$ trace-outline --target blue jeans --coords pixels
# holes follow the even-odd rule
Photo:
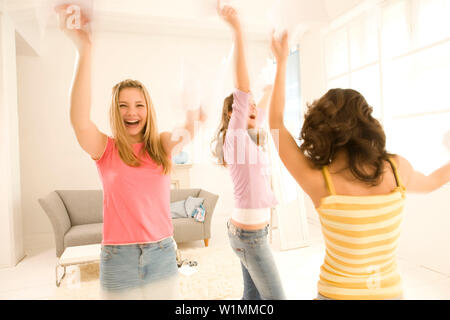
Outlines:
[[[178,269],[176,261],[176,251],[174,241],[171,237],[155,243],[134,244],[126,245],[102,245],[101,249],[100,270],[100,277],[101,293],[104,299],[178,299]]]
[[[245,230],[237,227],[229,221],[227,225],[228,227],[228,234],[231,246],[236,254],[240,259],[243,276],[244,286],[243,300],[281,300],[286,299],[282,285],[275,262],[272,255],[267,239],[268,231],[268,225],[264,229],[256,230]]]

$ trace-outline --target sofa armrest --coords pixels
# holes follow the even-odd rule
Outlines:
[[[205,239],[207,239],[211,238],[211,226],[212,216],[217,202],[219,197],[218,195],[214,194],[204,190],[200,190],[198,197],[203,198],[204,200],[205,216],[204,225]]]
[[[64,237],[66,233],[71,227],[71,222],[69,217],[65,206],[63,202],[57,193],[53,191],[44,198],[39,198],[38,201],[44,210],[48,217],[52,225],[54,232],[56,248],[56,256],[59,257],[61,256],[64,250]]]

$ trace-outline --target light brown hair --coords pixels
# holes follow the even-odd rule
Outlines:
[[[226,163],[224,159],[223,146],[225,141],[226,133],[228,129],[229,122],[231,118],[231,114],[233,110],[232,107],[234,101],[233,94],[231,94],[224,99],[220,123],[215,135],[211,143],[212,149],[211,147],[212,154],[218,159],[218,163],[226,167]]]

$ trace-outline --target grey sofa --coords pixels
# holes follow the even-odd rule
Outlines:
[[[101,243],[102,239],[103,213],[103,199],[102,190],[57,190],[48,194],[46,197],[38,199],[39,203],[46,213],[52,224],[54,232],[56,247],[56,256],[59,258],[67,247]],[[208,247],[208,241],[211,237],[211,220],[218,199],[217,195],[211,193],[201,189],[178,189],[176,190],[171,190],[171,202],[183,200],[190,196],[204,198],[205,218],[204,222],[198,222],[192,218],[173,219],[174,233],[174,238],[177,243],[199,240],[203,240]]]

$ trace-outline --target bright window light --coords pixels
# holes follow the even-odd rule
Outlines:
[[[380,5],[381,19],[375,18],[377,10],[363,14],[336,31],[332,31],[324,37],[327,77],[327,89],[352,87],[362,93],[373,108],[375,117],[381,120],[387,137],[387,151],[399,154],[408,159],[417,170],[427,174],[449,161],[450,152],[444,143],[444,136],[450,136],[450,100],[447,95],[450,78],[450,0],[391,0]],[[329,52],[330,48],[341,52]]]

